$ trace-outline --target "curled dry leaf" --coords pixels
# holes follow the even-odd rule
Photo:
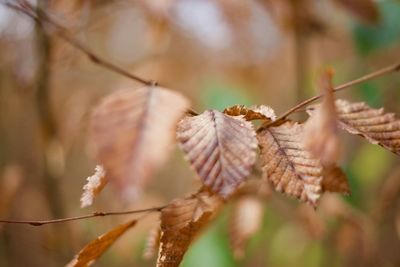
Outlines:
[[[158,250],[160,242],[161,232],[160,223],[156,223],[158,224],[153,228],[150,231],[148,235],[143,253],[143,258],[146,259],[150,259],[156,255],[156,253]]]
[[[208,192],[199,192],[188,197],[175,200],[169,204],[166,208],[162,210],[161,219],[161,234],[159,254],[157,262],[157,267],[178,267],[189,246],[201,229],[208,224],[217,212],[222,204],[222,202],[218,196],[212,195]]]
[[[394,113],[385,113],[383,108],[377,109],[373,109],[363,102],[353,103],[343,100],[337,100],[336,103],[339,120],[339,126],[350,133],[362,136],[368,140],[371,144],[377,144],[394,153],[400,156],[400,120],[396,119]]]
[[[263,162],[263,175],[265,179],[269,180],[277,191],[282,192],[288,195],[296,197],[311,204],[311,205],[316,206],[321,193],[322,171],[322,167],[319,161],[312,156],[305,148],[302,139],[304,135],[303,130],[303,126],[297,123],[291,122],[287,122],[277,127],[261,128],[257,135],[261,151],[261,158]]]
[[[264,105],[259,105],[248,107],[247,107],[243,105],[237,105],[227,108],[225,108],[223,112],[228,115],[232,116],[236,116],[243,115],[243,117],[247,120],[264,120],[273,121],[276,119],[276,115],[273,109],[268,106]]]
[[[197,116],[184,118],[178,125],[177,137],[181,147],[187,158],[202,180],[204,184],[214,192],[225,198],[229,197],[245,179],[249,175],[256,158],[257,141],[255,132],[251,123],[246,121],[240,116],[229,116],[215,110],[208,110]]]
[[[312,153],[314,157],[319,159],[323,165],[329,167],[334,166],[339,158],[341,147],[338,133],[337,118],[334,95],[333,93],[332,78],[333,72],[329,70],[322,74],[319,87],[323,96],[323,101],[321,105],[317,106],[315,110],[309,112],[311,118],[306,123],[304,129],[304,139],[305,147]]]
[[[130,221],[130,222],[120,225],[112,230],[100,236],[94,240],[84,247],[66,267],[84,267],[92,265],[118,238],[122,235],[129,229],[135,225],[137,221],[135,220]]]
[[[108,179],[115,184],[123,192],[126,197],[131,197],[141,190],[151,175],[167,158],[170,146],[174,139],[176,124],[189,106],[188,100],[180,94],[163,88],[151,86],[133,90],[127,89],[118,91],[106,97],[94,110],[90,119],[90,137],[94,141],[97,160],[102,164],[107,172]]]
[[[264,207],[262,203],[259,198],[251,196],[247,196],[241,198],[236,202],[234,206],[230,224],[230,241],[231,245],[235,258],[239,259],[243,258],[246,245],[248,241],[260,228],[262,223],[264,212]]]
[[[87,183],[84,185],[83,190],[84,190],[80,200],[81,202],[81,207],[83,208],[92,205],[94,199],[102,190],[107,183],[108,181],[106,178],[104,169],[101,165],[97,165],[95,168],[95,174],[87,178]]]
[[[368,23],[377,23],[379,20],[379,10],[377,5],[374,0],[336,0],[334,1],[341,5],[345,8],[350,12],[357,16],[364,21]]]
[[[348,181],[348,179],[346,175],[341,168],[337,167],[332,167],[328,168],[324,168],[323,172],[322,189],[323,192],[333,192],[346,194],[350,194],[350,187]]]

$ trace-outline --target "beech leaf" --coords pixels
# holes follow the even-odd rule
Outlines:
[[[130,221],[130,222],[120,225],[112,230],[100,236],[94,240],[84,247],[66,267],[82,267],[91,266],[110,246],[122,235],[129,229],[135,225],[137,221],[135,220]]]
[[[331,167],[335,165],[340,155],[341,149],[341,145],[338,134],[337,115],[333,91],[332,80],[333,70],[329,70],[321,75],[319,88],[323,96],[322,104],[318,106],[315,110],[309,111],[310,117],[305,124],[304,131],[304,140],[305,146],[312,154],[316,158],[320,159],[322,165]]]
[[[146,259],[150,259],[155,255],[158,250],[160,243],[161,232],[160,223],[158,223],[155,227],[151,229],[147,237],[144,250],[143,253],[143,258]]]
[[[232,247],[235,258],[239,259],[243,258],[244,254],[245,248],[249,239],[260,229],[262,223],[264,212],[264,207],[262,203],[259,198],[252,196],[246,196],[238,199],[234,205],[230,225],[230,229],[229,233],[231,246]]]
[[[232,116],[236,116],[243,115],[246,120],[265,120],[272,121],[276,119],[276,116],[274,110],[268,106],[264,105],[259,105],[248,107],[247,107],[243,105],[237,105],[227,108],[225,108],[223,112],[228,115]]]
[[[157,262],[157,267],[178,267],[181,262],[183,257],[189,246],[196,236],[204,226],[206,226],[215,215],[221,206],[222,202],[218,196],[212,195],[207,191],[197,193],[185,198],[175,200],[162,210],[161,219],[161,234],[159,254]]]
[[[303,201],[306,201],[315,207],[321,194],[322,171],[322,166],[318,159],[314,158],[309,151],[306,150],[303,143],[303,126],[297,123],[291,122],[287,122],[277,127],[261,128],[257,135],[261,151],[261,158],[263,162],[263,177],[271,182],[275,189],[288,195],[296,197]]]
[[[174,134],[177,123],[188,107],[189,103],[187,99],[180,94],[160,87],[151,86],[133,90],[127,89],[118,91],[104,98],[94,110],[90,119],[90,137],[94,141],[97,160],[105,167],[108,179],[116,185],[126,197],[132,197],[143,188],[154,171],[164,163],[169,153],[169,149],[174,140]]]
[[[353,103],[343,100],[337,100],[336,103],[339,119],[339,126],[350,133],[362,136],[363,137],[373,144],[377,144],[394,153],[400,156],[400,120],[396,119],[394,113],[385,113],[383,108],[377,109],[373,109],[363,102]]]
[[[208,110],[197,116],[184,118],[178,125],[177,137],[180,145],[185,154],[187,159],[200,177],[203,183],[214,192],[225,198],[229,197],[248,176],[256,159],[256,153],[257,143],[256,134],[251,123],[244,120],[242,116],[229,116],[215,110]]]
[[[84,185],[83,190],[84,190],[80,199],[82,208],[92,205],[94,198],[100,193],[107,183],[108,181],[105,175],[105,171],[103,167],[101,165],[97,165],[95,168],[95,174],[87,178],[87,183]]]
[[[323,174],[322,189],[323,192],[333,192],[346,194],[350,194],[350,187],[348,181],[348,179],[346,175],[341,168],[337,167],[333,167],[329,168],[324,168]]]

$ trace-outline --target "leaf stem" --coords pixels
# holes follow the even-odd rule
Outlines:
[[[348,82],[335,87],[333,90],[334,92],[338,92],[348,88],[355,85],[365,82],[384,75],[394,72],[400,71],[400,63],[396,63],[396,64],[391,65],[371,73],[354,80]],[[268,127],[274,125],[283,120],[293,113],[315,101],[321,98],[324,95],[317,95],[313,97],[312,97],[301,102],[287,111],[281,115],[274,121],[265,126]]]
[[[165,208],[168,206],[166,205],[162,206],[150,208],[137,210],[120,211],[114,212],[95,212],[91,214],[84,215],[57,219],[47,220],[0,220],[0,223],[17,224],[26,224],[34,226],[40,226],[48,224],[63,223],[63,222],[74,221],[91,218],[98,217],[112,216],[121,215],[125,215],[143,213],[156,212],[160,212]]]

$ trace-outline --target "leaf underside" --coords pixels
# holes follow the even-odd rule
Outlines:
[[[183,257],[189,246],[200,231],[202,229],[207,225],[217,212],[222,203],[218,197],[207,192],[199,192],[188,197],[175,200],[166,208],[162,210],[161,219],[161,234],[159,254],[157,262],[157,267],[178,267],[181,262]]]
[[[305,150],[303,142],[303,126],[297,123],[287,122],[277,127],[262,128],[257,135],[261,151],[261,158],[263,162],[263,174],[264,178],[270,181],[276,190],[285,194],[296,197],[303,201],[307,202],[316,207],[316,205],[321,193],[322,171],[322,167],[318,159],[313,158],[311,154]]]
[[[224,109],[223,113],[224,113],[231,116],[237,116],[241,115],[247,120],[265,120],[269,121],[277,119],[273,109],[267,106],[263,105],[259,105],[255,106],[247,107],[243,105],[236,105]]]
[[[247,177],[250,173],[252,167],[255,162],[256,156],[257,141],[255,132],[251,123],[246,121],[240,116],[229,116],[215,110],[208,110],[197,116],[184,118],[178,125],[177,138],[181,148],[184,152],[186,157],[202,180],[202,182],[214,192],[225,198],[229,197]]]
[[[96,158],[105,168],[110,181],[117,185],[118,189],[130,196],[136,192],[141,190],[155,170],[165,161],[169,153],[169,149],[174,140],[174,134],[177,123],[189,105],[187,99],[175,92],[159,87],[145,87],[134,90],[127,89],[118,91],[106,97],[94,110],[90,119],[90,137],[94,141]]]
[[[400,120],[396,119],[394,113],[385,113],[383,108],[377,109],[373,109],[363,102],[353,103],[343,100],[337,100],[336,103],[339,120],[339,127],[353,134],[359,135],[363,137],[373,144],[377,144],[394,153],[400,156]]]
[[[66,267],[84,267],[89,266],[103,254],[115,241],[129,229],[135,225],[137,221],[135,220],[130,221],[130,222],[120,225],[112,230],[100,236],[91,242],[87,245],[76,255],[75,259],[70,262]]]

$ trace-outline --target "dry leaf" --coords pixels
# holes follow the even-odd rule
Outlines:
[[[241,198],[235,203],[234,208],[232,215],[230,227],[230,241],[233,252],[236,259],[241,259],[244,255],[244,251],[248,241],[260,228],[262,223],[264,212],[264,208],[262,203],[259,198],[251,196],[247,196]]]
[[[122,235],[129,229],[135,225],[137,221],[134,220],[127,223],[120,225],[112,230],[100,236],[94,240],[84,247],[66,267],[84,267],[92,265],[118,238]]]
[[[273,121],[277,118],[276,117],[274,110],[268,106],[264,105],[259,105],[255,106],[247,107],[243,105],[237,105],[227,108],[225,108],[223,112],[228,115],[232,116],[236,116],[243,115],[246,120],[264,120]]]
[[[337,100],[336,103],[339,120],[339,126],[350,133],[359,135],[367,139],[370,143],[379,145],[400,156],[400,120],[396,119],[394,113],[385,113],[383,108],[377,109],[373,109],[363,102],[354,103],[350,103],[344,100]]]
[[[322,191],[325,192],[334,192],[346,194],[350,194],[350,187],[348,181],[348,179],[346,175],[341,168],[337,167],[332,167],[330,168],[324,168],[323,174],[322,187]]]
[[[106,178],[104,169],[101,165],[97,165],[95,168],[95,174],[87,178],[87,183],[84,185],[83,190],[84,190],[80,200],[81,202],[81,208],[83,208],[92,205],[94,199],[102,190],[107,183],[108,181]]]
[[[364,21],[368,23],[377,23],[379,20],[379,10],[377,4],[373,1],[375,0],[335,0],[338,4],[342,5],[345,8],[350,12],[357,16]]]
[[[212,195],[208,192],[199,192],[186,198],[174,200],[168,207],[162,210],[161,219],[161,235],[159,255],[157,263],[157,267],[178,267],[181,261],[190,244],[202,228],[214,217],[222,203],[222,202],[216,195]]]
[[[202,180],[205,185],[209,187],[212,191],[226,198],[232,194],[250,173],[252,167],[256,159],[256,155],[257,141],[255,132],[251,123],[246,121],[240,116],[231,117],[215,110],[208,110],[197,116],[184,118],[179,124],[178,129],[177,136],[180,146],[185,153],[188,160],[194,168]]]
[[[304,147],[303,140],[303,127],[297,123],[287,122],[277,127],[262,128],[257,135],[261,151],[261,156],[263,163],[263,172],[264,178],[269,180],[277,191],[282,192],[290,196],[294,196],[315,206],[316,205],[321,193],[322,171],[322,167],[319,161],[313,157]]]
[[[142,189],[151,175],[166,159],[169,153],[169,149],[174,140],[174,135],[176,124],[188,107],[189,101],[180,94],[160,87],[146,87],[135,90],[126,89],[118,91],[106,97],[94,110],[90,122],[90,135],[96,146],[96,157],[106,170],[108,179],[116,184],[118,188],[123,191],[125,197],[132,197]]]
[[[310,113],[311,117],[306,123],[304,130],[304,137],[305,147],[312,153],[314,157],[319,159],[324,166],[330,167],[335,165],[340,155],[341,146],[338,134],[337,118],[334,95],[333,93],[332,78],[333,72],[328,69],[321,77],[319,86],[322,94],[323,94],[323,103]]]
[[[152,229],[151,229],[147,238],[145,246],[143,253],[143,258],[146,259],[150,259],[156,255],[156,253],[158,250],[160,242],[161,232],[160,223],[159,223]]]

